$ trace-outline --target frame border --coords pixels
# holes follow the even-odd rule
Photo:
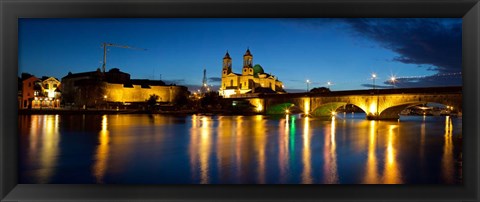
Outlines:
[[[202,0],[198,1],[190,0],[146,0],[140,1],[128,0],[124,1],[118,0],[85,1],[73,0],[42,0],[38,1],[24,0],[0,0],[0,38],[1,42],[0,94],[0,201],[97,201],[114,200],[143,201],[147,200],[168,201],[194,201],[198,200],[233,201],[253,200],[258,201],[297,201],[302,200],[325,201],[357,201],[361,200],[422,201],[430,200],[441,201],[479,201],[479,185],[479,131],[480,75],[480,0],[337,0],[296,1],[266,0],[255,1],[251,0]],[[463,98],[464,167],[464,186],[428,185],[257,185],[155,185],[151,186],[135,185],[98,185],[18,184],[17,157],[17,104],[18,46],[18,18],[107,18],[198,17],[293,17],[297,18],[314,17],[463,17],[462,39],[463,85]]]

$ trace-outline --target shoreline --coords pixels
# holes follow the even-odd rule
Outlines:
[[[166,111],[158,111],[154,112],[145,110],[113,110],[81,109],[73,110],[67,109],[19,109],[18,112],[19,115],[78,115],[76,114],[85,115],[93,115],[116,114],[155,114],[178,115],[191,115],[195,114],[206,115],[260,115],[263,113],[236,113],[225,111],[210,111],[188,110]]]

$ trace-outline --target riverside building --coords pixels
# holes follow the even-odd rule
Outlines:
[[[242,96],[246,94],[263,93],[284,93],[283,85],[281,81],[277,80],[279,79],[273,75],[265,73],[263,68],[260,64],[253,65],[253,56],[248,48],[243,57],[243,65],[241,73],[234,73],[232,70],[232,59],[227,51],[223,59],[222,75],[221,84],[219,91],[219,94],[225,98]]]

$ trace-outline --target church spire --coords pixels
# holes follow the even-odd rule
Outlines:
[[[225,59],[231,59],[230,55],[229,54],[228,50],[227,50],[225,55],[224,58]]]
[[[248,47],[244,56],[252,56],[250,51]]]

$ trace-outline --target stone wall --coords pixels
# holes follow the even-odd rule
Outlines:
[[[117,84],[107,83],[105,91],[106,99],[107,102],[124,102],[128,103],[131,102],[144,102],[149,99],[150,95],[154,94],[159,96],[158,102],[174,102],[175,98],[178,95],[185,92],[185,88],[181,86],[150,86],[150,88],[143,88],[139,85],[133,85],[133,87],[126,87],[122,84]]]

